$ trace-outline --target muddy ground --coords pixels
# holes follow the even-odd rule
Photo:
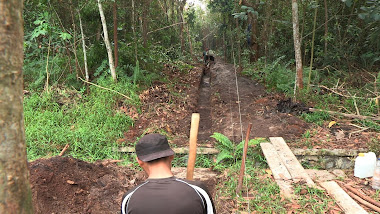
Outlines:
[[[235,68],[231,65],[218,61],[208,70],[198,66],[187,72],[181,71],[177,68],[167,64],[162,73],[167,76],[169,81],[155,82],[153,86],[141,93],[142,112],[138,114],[135,108],[121,104],[118,108],[136,120],[135,125],[125,134],[123,139],[118,139],[120,145],[133,145],[136,140],[146,133],[157,132],[166,133],[171,143],[179,147],[187,145],[189,135],[191,114],[198,111],[201,117],[199,131],[199,146],[206,147],[215,147],[215,141],[209,136],[216,132],[222,133],[235,142],[240,142],[245,135],[248,124],[253,123],[250,138],[280,136],[284,138],[291,147],[306,147],[299,139],[307,129],[313,130],[308,147],[321,148],[366,148],[366,143],[377,133],[365,132],[352,133],[358,128],[348,125],[349,121],[337,125],[330,129],[326,125],[322,127],[316,127],[306,123],[298,115],[302,110],[295,108],[293,104],[288,105],[277,105],[285,99],[283,95],[269,92],[260,84],[248,78],[239,75],[235,76]],[[129,189],[145,179],[145,174],[140,171],[136,171],[129,167],[121,167],[110,161],[105,161],[94,163],[88,163],[68,157],[55,157],[48,159],[41,159],[29,163],[31,182],[36,213],[118,213],[122,195]],[[218,180],[214,177],[206,179],[206,184],[213,193]],[[222,207],[217,207],[220,213],[231,213]]]

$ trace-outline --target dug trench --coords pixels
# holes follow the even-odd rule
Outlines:
[[[162,82],[156,82],[154,86],[144,91],[140,97],[143,109],[141,115],[135,117],[136,113],[132,110],[124,112],[135,119],[135,125],[117,142],[131,145],[145,132],[154,132],[160,129],[166,130],[171,143],[175,146],[185,147],[188,141],[191,115],[194,111],[200,113],[200,121],[198,146],[215,148],[217,144],[210,136],[216,132],[223,134],[235,142],[240,142],[248,124],[254,124],[249,138],[262,137],[281,136],[292,146],[304,147],[296,140],[311,126],[289,111],[279,112],[277,108],[278,103],[284,99],[284,95],[269,92],[259,83],[241,75],[237,75],[233,65],[217,60],[208,72],[203,72],[200,67],[191,69],[186,76],[174,67],[167,66],[163,73],[169,78],[178,78],[181,84],[174,86],[184,95],[178,97],[170,96],[169,87]],[[47,159],[40,159],[29,163],[31,185],[34,205],[36,213],[118,213],[122,196],[126,191],[144,180],[146,176],[143,172],[135,169],[131,166],[120,166],[111,160],[89,163],[69,157],[55,157]],[[204,180],[214,197],[216,193],[215,187],[219,181],[219,175],[211,170],[195,171],[196,179]],[[219,213],[231,213],[219,197],[215,202]],[[318,144],[322,147],[343,148],[343,140],[339,139],[328,144]],[[184,169],[173,169],[178,177],[184,177]],[[321,129],[318,133],[324,133],[326,129]],[[183,87],[187,84],[191,87]]]

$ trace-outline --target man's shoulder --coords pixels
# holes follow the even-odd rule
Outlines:
[[[139,188],[148,182],[146,181],[142,183],[136,186],[135,186],[127,191],[123,196],[122,198],[124,199],[126,197],[137,190]]]
[[[176,180],[180,181],[184,183],[187,183],[188,184],[197,186],[205,190],[207,190],[207,189],[203,182],[199,181],[190,180],[178,178]]]

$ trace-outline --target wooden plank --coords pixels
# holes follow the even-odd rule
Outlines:
[[[334,181],[329,181],[327,182],[320,183],[321,186],[326,189],[329,194],[334,198],[337,203],[342,209],[346,214],[363,214],[368,213],[359,205]]]
[[[287,181],[283,180],[275,180],[278,185],[280,189],[280,195],[287,199],[292,199],[297,197],[294,194],[293,185],[292,187],[291,180]]]
[[[265,143],[260,143],[261,148],[269,166],[272,171],[272,172],[274,179],[285,180],[291,180],[292,178],[285,165],[283,164],[279,155],[272,144],[267,142]]]
[[[198,147],[197,150],[197,154],[218,154],[219,152],[218,150],[214,148],[210,148]],[[181,147],[177,148],[172,148],[175,153],[178,154],[188,154],[189,150],[189,148],[185,147]],[[116,151],[128,153],[133,153],[135,152],[135,148],[133,147],[124,147],[116,149],[115,149]]]
[[[308,186],[311,187],[316,187],[315,183],[313,181],[309,176],[290,149],[282,137],[270,137],[270,140],[275,149],[280,156],[281,159],[284,164],[295,182],[297,182],[301,180],[305,181]]]
[[[292,182],[292,178],[290,174],[285,166],[282,162],[281,159],[275,149],[271,143],[260,143],[263,152],[269,166],[272,172],[274,178],[276,182],[280,188],[280,194],[286,198],[291,199],[295,197],[293,188],[291,184]]]

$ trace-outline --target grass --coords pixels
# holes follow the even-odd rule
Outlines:
[[[66,154],[87,161],[93,161],[101,159],[120,159],[121,155],[112,149],[117,146],[116,140],[123,137],[123,133],[133,124],[133,120],[124,113],[118,109],[118,103],[122,103],[122,105],[138,104],[138,100],[131,83],[121,80],[117,83],[113,83],[111,79],[103,79],[97,83],[131,97],[133,100],[127,100],[121,96],[109,91],[92,86],[89,87],[91,92],[89,95],[85,95],[84,90],[80,91],[64,88],[52,87],[49,92],[33,92],[24,99],[24,111],[27,147],[28,160],[32,160],[43,157],[50,157],[59,154],[65,144],[69,144],[70,148]]]
[[[271,177],[271,174],[264,165],[255,167],[253,156],[249,156],[246,166],[246,175],[243,182],[243,192],[248,190],[249,200],[236,196],[237,180],[240,168],[240,162],[237,162],[229,168],[225,170],[220,182],[217,186],[217,200],[220,204],[216,206],[223,207],[227,204],[229,200],[236,202],[234,207],[227,207],[224,209],[236,210],[236,213],[250,213],[254,211],[258,213],[289,213],[291,210],[294,213],[327,213],[332,207],[336,207],[334,200],[328,197],[325,191],[314,188],[310,188],[303,185],[293,185],[295,197],[292,201],[281,197],[280,190],[278,186]],[[242,196],[246,196],[245,192]]]

